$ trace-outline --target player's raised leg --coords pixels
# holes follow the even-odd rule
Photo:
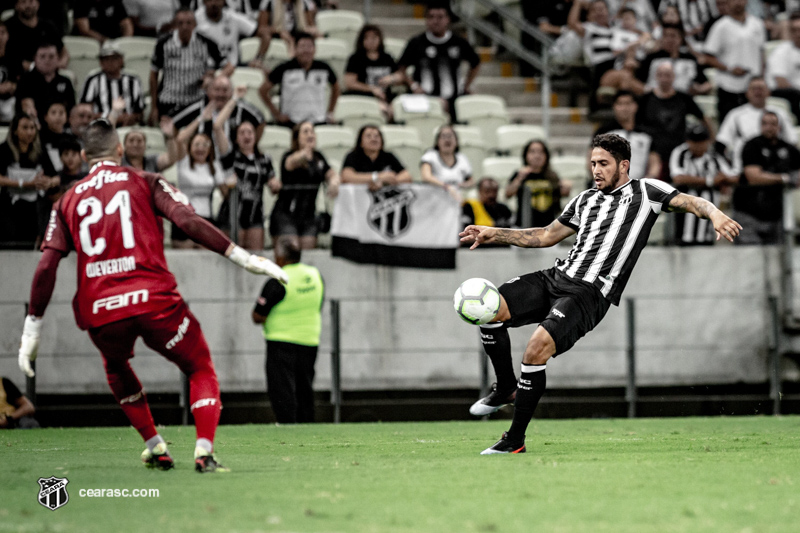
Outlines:
[[[165,440],[158,433],[143,388],[134,371],[130,366],[129,361],[133,356],[133,347],[137,334],[135,328],[135,319],[127,319],[89,330],[90,338],[102,354],[108,383],[116,400],[134,428],[139,432],[147,446],[141,457],[146,466],[166,470],[173,468],[174,463],[169,453]]]
[[[504,406],[513,403],[517,387],[516,377],[513,368],[511,352],[511,345],[507,325],[503,322],[511,318],[505,298],[501,296],[501,301],[499,311],[491,322],[480,326],[480,332],[483,348],[494,369],[497,381],[493,383],[490,393],[473,404],[470,408],[470,413],[475,416],[485,416],[495,412]]]

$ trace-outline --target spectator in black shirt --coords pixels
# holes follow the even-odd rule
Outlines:
[[[303,249],[311,249],[316,247],[318,230],[316,218],[316,200],[320,184],[328,182],[328,196],[335,197],[338,193],[339,177],[321,153],[316,150],[316,137],[313,124],[309,122],[303,122],[293,127],[291,149],[282,157],[280,187],[277,200],[270,219],[270,230],[275,248],[276,260],[282,260],[285,254],[279,240],[282,236],[299,245]],[[274,185],[271,190],[277,190]]]
[[[53,166],[56,171],[61,170],[61,160],[59,148],[63,141],[68,138],[73,136],[66,131],[67,117],[66,109],[63,103],[56,101],[51,104],[47,111],[41,124],[41,128],[39,134],[42,147],[46,154],[48,155]]]
[[[395,72],[398,68],[393,58],[384,50],[383,35],[381,29],[375,25],[368,24],[363,26],[356,42],[356,52],[350,56],[345,70],[344,81],[346,94],[373,96],[381,102],[381,108],[388,121],[392,119],[391,107],[387,104],[392,100],[391,86],[404,83],[405,77]]]
[[[546,144],[539,140],[531,140],[522,150],[522,166],[511,178],[505,190],[506,199],[517,197],[517,213],[515,223],[517,227],[547,227],[561,212],[560,198],[568,196],[571,188],[569,183],[563,182],[555,172],[549,167],[550,153]],[[530,219],[526,225],[525,216],[526,211],[530,213]],[[526,190],[530,191],[529,202],[526,206]]]
[[[737,216],[741,216],[743,229],[740,235],[743,239],[739,244],[779,244],[782,240],[783,197],[785,185],[797,185],[797,174],[800,169],[800,150],[779,138],[780,124],[778,116],[770,111],[765,111],[761,118],[761,135],[750,140],[744,146],[742,152],[742,161],[743,171],[740,182],[733,193],[733,208]]]
[[[683,27],[677,24],[664,24],[660,43],[661,49],[648,55],[642,62],[636,74],[638,79],[645,84],[646,88],[653,89],[656,85],[656,70],[659,65],[665,62],[671,63],[675,74],[674,87],[677,91],[693,95],[700,94],[708,94],[711,90],[711,85],[704,73],[696,58],[690,53],[680,51],[684,41],[684,32]]]
[[[656,71],[656,86],[652,92],[644,95],[639,102],[637,123],[659,134],[653,136],[652,150],[659,154],[662,162],[668,162],[673,149],[683,142],[686,129],[686,119],[688,115],[692,115],[710,130],[710,126],[701,111],[690,95],[674,90],[674,71],[671,63],[665,62],[659,65]],[[668,172],[665,163],[662,177],[666,179]]]
[[[14,96],[20,72],[19,67],[16,63],[10,60],[7,44],[9,40],[9,36],[7,28],[4,22],[0,21],[0,123],[5,124],[10,122],[13,117],[15,110],[15,98]]]
[[[390,186],[412,182],[412,177],[393,154],[383,150],[384,142],[382,134],[379,128],[373,125],[365,125],[360,129],[354,150],[347,155],[342,165],[342,183],[365,183],[371,191],[377,190],[385,186]]]
[[[13,118],[9,131],[8,138],[0,147],[0,187],[8,187],[11,196],[10,221],[10,240],[15,243],[15,247],[23,249],[33,249],[39,233],[39,200],[42,192],[54,186],[58,185],[59,181],[47,155],[43,152],[34,120],[28,115],[21,113]]]
[[[62,169],[59,172],[60,181],[58,194],[51,198],[54,203],[76,182],[84,178],[89,173],[83,169],[81,154],[82,149],[76,138],[72,136],[68,136],[62,140],[59,149]]]
[[[10,59],[18,71],[25,72],[29,71],[33,63],[35,55],[40,44],[45,41],[55,44],[58,54],[58,68],[68,68],[69,55],[61,40],[62,30],[56,27],[51,21],[40,18],[38,14],[40,5],[38,0],[17,0],[15,6],[15,14],[5,22],[9,33],[8,54]]]
[[[270,156],[258,151],[255,126],[248,122],[242,122],[234,131],[235,138],[232,150],[222,158],[223,168],[232,169],[235,175],[236,189],[239,201],[236,216],[238,231],[238,244],[247,250],[260,250],[264,248],[264,225],[263,194],[265,186],[270,186],[270,190],[279,190],[280,183],[276,176]],[[221,225],[228,226],[227,221],[221,213],[219,217]],[[220,211],[231,213],[229,205]]]
[[[269,74],[259,89],[260,96],[278,123],[289,128],[306,120],[316,125],[334,121],[333,113],[340,91],[336,75],[328,64],[314,59],[316,49],[313,37],[305,32],[296,36],[296,53],[295,58],[279,65]],[[270,96],[270,90],[276,85],[280,85],[280,111],[273,103]],[[325,98],[327,85],[331,87],[330,95],[326,103]]]
[[[0,379],[0,429],[13,429],[17,428],[26,429],[36,428],[40,427],[38,422],[32,417],[35,412],[35,408],[29,399],[24,396],[14,384],[6,376]]]
[[[107,40],[125,36],[132,36],[134,32],[133,24],[121,0],[82,0],[75,3],[73,12],[74,24],[73,32],[77,35],[89,37],[103,43]]]
[[[479,71],[480,58],[470,44],[460,36],[454,35],[450,29],[450,8],[437,3],[428,4],[426,12],[426,31],[410,39],[398,63],[399,73],[405,76],[408,67],[414,66],[413,81],[410,86],[414,93],[440,97],[447,103],[452,117],[455,122],[454,100],[460,95],[471,93],[471,86]],[[469,64],[470,69],[463,83],[459,79],[459,69],[463,60]]]
[[[64,104],[68,113],[75,104],[75,92],[70,80],[58,73],[58,58],[56,45],[49,43],[41,43],[37,49],[33,69],[22,76],[16,90],[17,110],[26,113],[41,122],[52,102],[58,101]]]
[[[475,199],[468,199],[463,203],[461,221],[463,226],[478,225],[507,228],[511,227],[512,213],[506,205],[497,201],[499,186],[496,180],[486,177],[480,179],[477,186],[479,198]],[[462,246],[468,246],[465,242]]]

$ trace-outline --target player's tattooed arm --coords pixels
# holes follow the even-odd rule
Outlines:
[[[562,224],[556,220],[545,228],[533,228],[517,230],[482,226],[469,226],[460,234],[462,242],[472,243],[471,250],[482,244],[507,244],[520,247],[533,248],[547,247],[552,246],[572,234],[574,230]]]
[[[742,226],[737,222],[727,216],[712,203],[702,198],[687,194],[679,193],[670,201],[669,206],[671,211],[681,213],[690,213],[695,215],[700,218],[708,219],[712,222],[717,234],[717,241],[721,236],[732,242],[735,237],[738,236]]]

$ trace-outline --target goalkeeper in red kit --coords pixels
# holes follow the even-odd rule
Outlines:
[[[177,291],[177,282],[168,268],[164,254],[162,217],[166,217],[197,242],[253,273],[271,276],[285,283],[288,278],[279,267],[267,259],[250,253],[232,243],[223,233],[195,214],[184,195],[158,175],[120,166],[123,150],[116,131],[107,120],[96,120],[86,128],[84,155],[91,169],[89,175],[78,182],[54,205],[42,247],[43,253],[33,278],[28,315],[25,320],[19,354],[20,369],[31,378],[34,374],[31,365],[37,354],[42,318],[53,292],[59,261],[74,249],[77,256],[77,291],[72,303],[77,325],[86,331],[102,355],[108,382],[116,400],[147,446],[141,457],[147,466],[168,470],[174,466],[165,441],[157,432],[143,388],[130,365],[135,340],[141,336],[145,344],[177,365],[189,378],[191,407],[196,427],[195,469],[199,472],[227,471],[214,457],[213,441],[221,410],[219,386],[209,349],[198,322]]]

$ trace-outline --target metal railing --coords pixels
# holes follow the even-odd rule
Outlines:
[[[453,3],[453,10],[470,30],[479,32],[517,57],[537,68],[541,73],[541,94],[542,126],[547,138],[550,133],[551,75],[549,49],[553,40],[543,32],[507,7],[490,0],[462,0]],[[519,42],[490,23],[478,17],[474,16],[476,4],[496,13],[500,17],[504,24],[511,24],[540,43],[541,56],[526,48]]]

